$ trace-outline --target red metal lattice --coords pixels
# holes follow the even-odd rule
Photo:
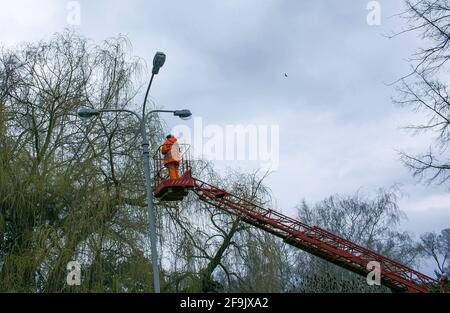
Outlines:
[[[379,262],[381,266],[381,283],[396,292],[430,292],[431,286],[436,285],[437,281],[394,260],[388,258],[378,253],[358,245],[316,226],[310,226],[273,210],[265,208],[257,204],[232,194],[224,190],[192,177],[190,169],[190,160],[185,153],[185,165],[183,175],[180,181],[157,181],[156,190],[160,190],[164,187],[182,185],[188,187],[193,186],[193,190],[201,200],[238,217],[243,221],[282,238],[287,243],[353,272],[365,276],[370,272],[366,267],[369,262],[374,261]]]

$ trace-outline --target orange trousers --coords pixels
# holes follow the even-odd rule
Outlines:
[[[169,174],[169,178],[172,180],[180,178],[179,177],[179,163],[175,162],[173,162],[165,165],[168,169]]]

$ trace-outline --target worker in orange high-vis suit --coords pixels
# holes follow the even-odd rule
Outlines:
[[[169,135],[165,138],[167,139],[164,143],[161,149],[162,153],[164,156],[164,166],[168,168],[169,175],[170,179],[174,180],[179,178],[180,151],[180,149],[176,137]]]

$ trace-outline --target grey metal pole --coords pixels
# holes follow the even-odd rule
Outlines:
[[[160,293],[159,269],[158,264],[156,241],[156,233],[155,218],[153,204],[153,195],[151,179],[151,174],[149,148],[149,141],[147,137],[146,130],[146,123],[147,119],[146,110],[146,106],[147,100],[154,76],[154,75],[158,73],[159,69],[155,70],[155,62],[156,56],[155,54],[154,65],[150,81],[146,92],[142,109],[141,128],[142,143],[144,162],[144,169],[146,184],[147,192],[147,196],[148,222],[150,231],[151,255],[152,264],[153,270],[154,293]],[[165,55],[162,61],[161,67],[163,63],[164,65]]]
[[[154,290],[155,293],[160,293],[160,276],[159,271],[157,249],[156,230],[154,209],[153,202],[153,188],[151,180],[150,154],[149,151],[149,142],[146,130],[146,123],[147,119],[150,114],[159,112],[166,113],[173,113],[176,111],[170,110],[153,110],[147,113],[143,112],[143,116],[141,118],[139,114],[133,111],[124,109],[108,109],[104,110],[100,110],[97,112],[112,112],[117,113],[126,112],[135,115],[138,119],[140,123],[144,164],[144,170],[146,186],[147,209],[147,213],[149,229],[149,233],[151,248],[151,256],[153,272]]]
[[[151,246],[151,256],[153,272],[154,292],[156,293],[160,293],[160,279],[157,254],[156,228],[153,201],[153,195],[151,177],[150,159],[149,150],[149,143],[146,132],[145,124],[146,120],[145,114],[141,121],[141,127],[142,145],[144,161],[144,169],[146,185],[147,201],[148,219],[150,240]]]

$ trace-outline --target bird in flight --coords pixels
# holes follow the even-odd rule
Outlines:
[[[287,77],[288,77],[287,73],[284,73],[284,76]]]

